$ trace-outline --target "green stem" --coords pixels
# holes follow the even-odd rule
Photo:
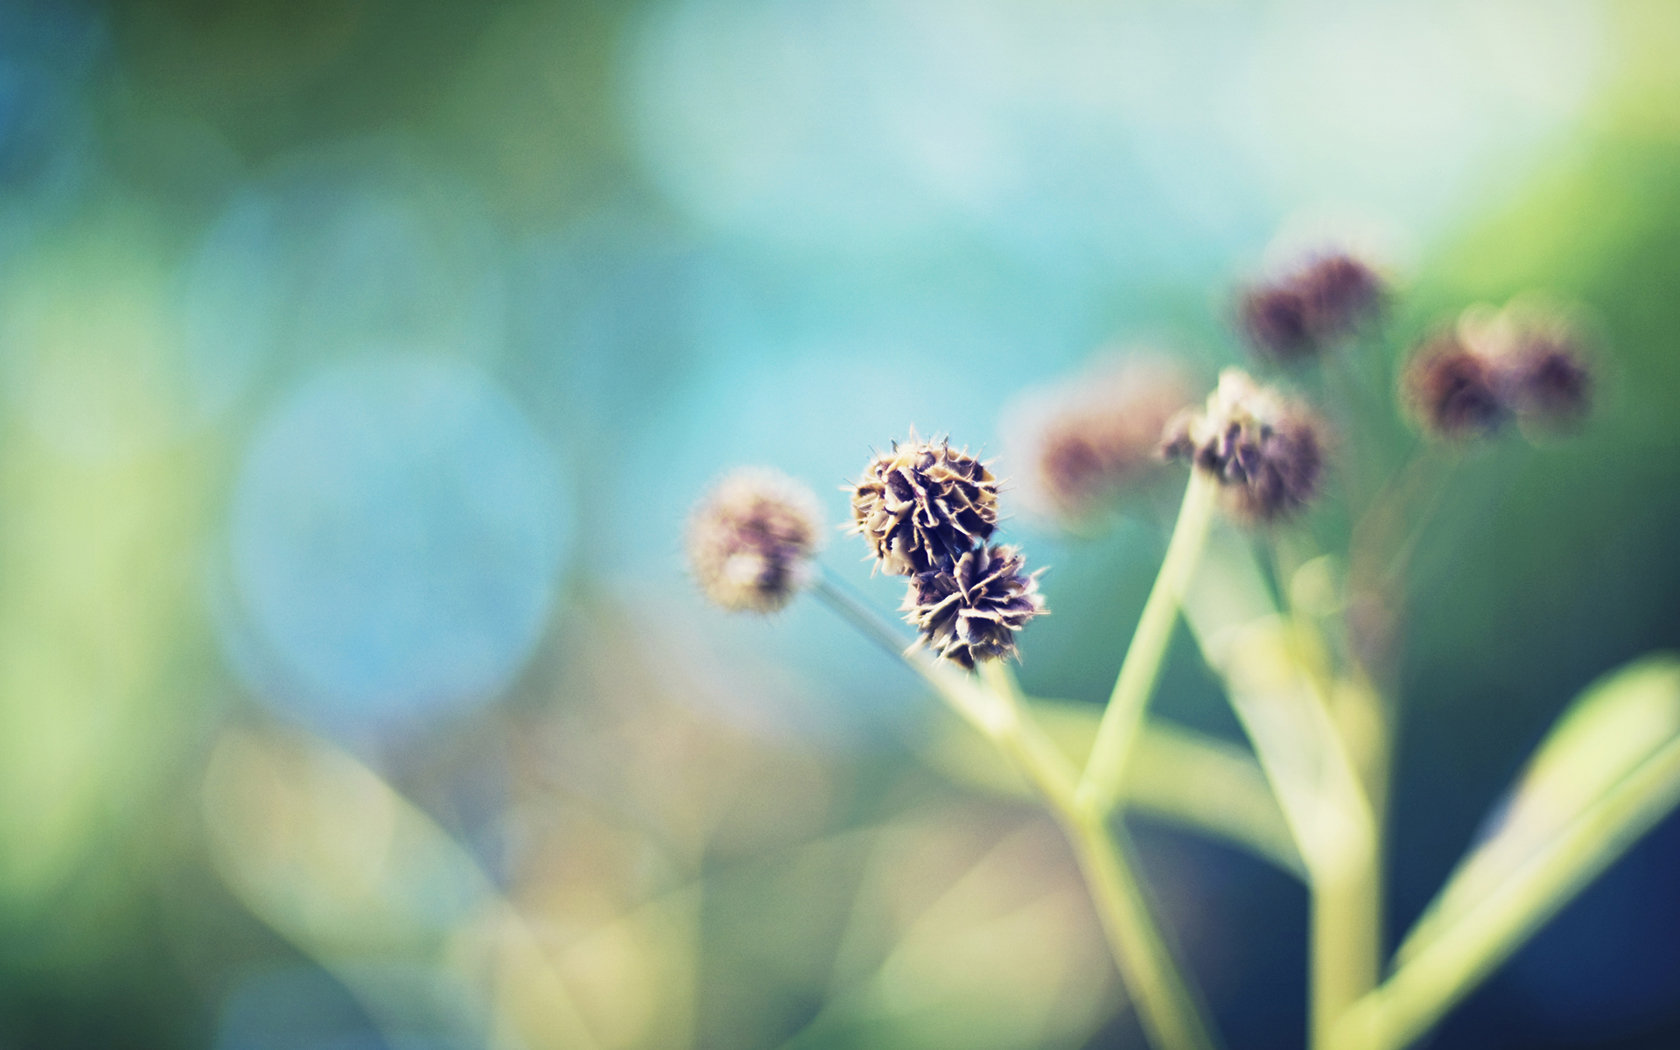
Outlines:
[[[854,594],[852,590],[823,568],[812,586],[812,592],[832,610],[871,641],[895,658],[903,657],[908,644],[894,627],[884,621],[877,613]]]
[[[1515,872],[1504,885],[1412,956],[1383,985],[1361,999],[1345,1016],[1339,1033],[1344,1045],[1379,1050],[1400,1050],[1418,1039],[1641,835],[1680,803],[1680,742],[1670,742],[1579,817],[1552,845]]]
[[[1080,801],[1098,812],[1108,812],[1120,798],[1128,761],[1149,699],[1152,695],[1185,591],[1200,559],[1214,513],[1218,483],[1193,467],[1176,525],[1154,584],[1144,606],[1099,726],[1093,747],[1078,788]]]
[[[1339,686],[1325,659],[1328,648],[1311,618],[1291,617],[1292,630],[1307,639],[1308,652],[1296,657],[1303,676],[1306,710],[1321,742],[1323,768],[1319,790],[1328,795],[1328,804],[1344,809],[1344,833],[1323,840],[1309,862],[1311,902],[1311,1010],[1312,1044],[1317,1050],[1333,1050],[1340,1045],[1339,1019],[1354,1003],[1377,986],[1381,971],[1384,813],[1371,801],[1370,786],[1377,766],[1386,769],[1388,746],[1386,723],[1379,723],[1362,756],[1373,761],[1359,762],[1332,700]],[[1352,1050],[1364,1050],[1356,1044],[1345,1044]]]
[[[1317,1050],[1363,1045],[1339,1042],[1339,1018],[1376,984],[1379,975],[1381,894],[1379,828],[1327,715],[1308,694],[1317,692],[1299,680],[1294,685],[1256,696],[1236,687],[1229,690],[1232,705],[1295,838],[1307,869],[1310,900],[1310,1044]]]
[[[1071,843],[1127,989],[1138,1006],[1140,1020],[1153,1046],[1186,1050],[1210,1050],[1216,1045],[1200,1004],[1178,970],[1155,925],[1138,877],[1127,859],[1128,845],[1121,830],[1109,828],[1105,819],[1087,808],[1074,806],[1057,816]]]
[[[1005,663],[995,660],[981,663],[982,682],[916,650],[903,648],[894,629],[833,581],[822,578],[814,588],[818,596],[855,627],[900,657],[960,716],[989,740],[1032,784],[1068,838],[1085,879],[1113,957],[1150,1042],[1160,1050],[1213,1050],[1218,1045],[1204,1019],[1203,1007],[1181,975],[1156,926],[1137,877],[1108,826],[1106,812],[1078,800],[1074,771],[1066,756],[1027,713],[1018,686]]]
[[[1381,881],[1377,876],[1377,853],[1369,840],[1347,842],[1343,856],[1336,862],[1319,864],[1311,880],[1311,1043],[1315,1050],[1332,1050],[1337,1047],[1365,1050],[1361,1043],[1346,1041],[1339,1025],[1345,1013],[1363,996],[1377,986],[1380,964]]]
[[[1151,914],[1138,875],[1128,861],[1119,829],[1111,829],[1104,812],[1080,801],[1065,757],[1026,714],[1014,678],[1000,660],[981,664],[982,673],[1006,715],[990,734],[1001,750],[1012,758],[1035,785],[1068,838],[1090,892],[1112,954],[1151,1044],[1164,1050],[1210,1050],[1217,1045],[1204,1018],[1204,1008],[1179,971]]]
[[[1208,662],[1224,681],[1231,706],[1246,735],[1304,861],[1311,895],[1311,1042],[1317,1050],[1360,1044],[1337,1042],[1341,1014],[1376,984],[1380,965],[1380,825],[1364,791],[1363,782],[1331,710],[1324,644],[1306,622],[1284,619],[1277,612],[1250,548],[1233,545],[1214,554],[1221,562],[1219,594],[1194,594],[1186,609],[1187,620]]]

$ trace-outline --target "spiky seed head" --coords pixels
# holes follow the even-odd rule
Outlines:
[[[962,554],[989,538],[996,526],[998,481],[984,464],[965,450],[953,449],[947,440],[922,441],[912,432],[908,439],[874,458],[852,489],[853,530],[867,539],[880,569],[892,575],[906,575],[951,567]]]
[[[1266,522],[1286,517],[1307,505],[1317,493],[1324,461],[1323,424],[1309,408],[1270,387],[1261,386],[1240,369],[1227,369],[1200,413],[1182,413],[1170,422],[1162,438],[1162,452],[1170,458],[1184,458],[1222,485],[1227,509],[1239,518],[1252,522]]]
[[[1441,333],[1427,341],[1413,356],[1402,376],[1403,392],[1412,414],[1427,433],[1450,440],[1464,440],[1493,435],[1509,420],[1511,413],[1504,377],[1494,361],[1470,346],[1456,330]]]
[[[1269,521],[1285,517],[1306,506],[1317,493],[1323,465],[1324,454],[1320,426],[1317,419],[1304,411],[1292,411],[1270,424],[1260,425],[1251,451],[1239,448],[1231,460],[1238,465],[1238,483],[1228,486],[1226,492],[1227,507],[1239,518],[1250,521]],[[1228,463],[1225,470],[1231,474],[1232,466]]]
[[[820,510],[815,496],[806,486],[779,472],[763,468],[741,468],[723,477],[693,510],[687,532],[687,547],[691,572],[706,596],[728,610],[767,613],[782,608],[815,577],[811,560],[820,544]]]
[[[1027,464],[1025,491],[1037,508],[1070,525],[1091,517],[1119,492],[1158,465],[1157,448],[1164,424],[1191,398],[1191,385],[1183,370],[1165,359],[1135,358],[1121,363],[1100,365],[1052,389],[1038,392],[1010,412],[1017,424],[1019,452],[1011,460]]]
[[[1016,634],[1034,617],[1048,612],[1038,588],[1038,573],[1023,573],[1024,557],[1012,545],[980,546],[961,555],[952,566],[913,575],[903,606],[906,620],[921,632],[917,644],[931,650],[937,656],[972,670],[977,661],[1011,657],[1017,654]]]
[[[1386,294],[1386,282],[1372,266],[1347,251],[1334,250],[1315,254],[1277,278],[1251,286],[1239,296],[1238,310],[1240,325],[1251,346],[1262,358],[1290,364],[1316,356],[1353,334],[1380,311]]]

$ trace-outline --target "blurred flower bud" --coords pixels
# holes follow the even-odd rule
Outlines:
[[[1277,279],[1252,286],[1241,294],[1238,306],[1240,326],[1252,348],[1264,359],[1287,364],[1315,357],[1350,336],[1380,311],[1387,288],[1376,270],[1355,256],[1339,250],[1316,255]]]
[[[1281,519],[1305,506],[1316,494],[1323,466],[1323,424],[1309,409],[1269,387],[1259,386],[1245,373],[1235,368],[1225,370],[1201,413],[1185,413],[1173,418],[1163,436],[1162,450],[1170,458],[1189,458],[1197,468],[1218,480],[1224,489],[1227,509],[1240,518],[1255,522]]]
[[[1000,545],[992,547],[979,547],[962,554],[951,567],[916,574],[910,582],[903,608],[906,620],[920,631],[919,645],[927,646],[939,657],[972,669],[977,661],[1017,655],[1015,635],[1033,617],[1047,612],[1037,588],[1038,573],[1023,574],[1024,557],[1012,546]]]
[[[1101,509],[1116,493],[1158,465],[1157,448],[1164,424],[1191,399],[1191,386],[1184,369],[1165,359],[1142,358],[1100,367],[1028,398],[1009,412],[1016,450],[1011,461],[1027,464],[1024,492],[1035,507],[1070,525]]]
[[[880,568],[891,575],[906,575],[951,567],[963,554],[992,535],[997,518],[997,481],[984,464],[964,451],[953,450],[947,441],[921,441],[914,435],[873,460],[853,489],[854,531],[868,539]]]
[[[1594,373],[1582,328],[1566,309],[1533,297],[1522,297],[1499,309],[1481,303],[1463,311],[1453,329],[1430,340],[1414,357],[1404,376],[1404,388],[1414,412],[1427,430],[1444,437],[1460,438],[1490,435],[1513,417],[1555,429],[1578,422],[1590,404]]]
[[[1513,364],[1514,393],[1518,412],[1550,425],[1569,425],[1585,415],[1590,402],[1592,375],[1577,347],[1564,343],[1537,342],[1527,345]]]
[[[1287,363],[1315,356],[1320,348],[1309,327],[1307,301],[1298,289],[1286,284],[1274,284],[1249,288],[1241,294],[1238,307],[1241,329],[1248,342],[1262,357]]]
[[[761,468],[742,468],[725,476],[695,508],[688,525],[687,546],[692,575],[708,598],[727,609],[772,612],[784,607],[813,577],[811,559],[818,547],[820,511],[816,497],[806,486],[778,472]]]
[[[1501,428],[1510,415],[1504,383],[1498,369],[1484,355],[1469,347],[1457,332],[1445,332],[1427,341],[1413,356],[1402,376],[1402,391],[1412,413],[1426,432],[1438,437],[1461,440],[1491,435]]]
[[[1591,400],[1593,373],[1583,328],[1569,309],[1536,296],[1517,297],[1496,313],[1485,307],[1468,309],[1459,327],[1498,371],[1509,407],[1521,418],[1551,428],[1562,428],[1578,422],[1585,414]]]

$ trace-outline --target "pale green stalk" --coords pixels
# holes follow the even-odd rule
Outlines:
[[[1067,836],[1092,897],[1113,958],[1151,1044],[1162,1050],[1213,1050],[1217,1046],[1199,1002],[1179,972],[1145,902],[1137,876],[1124,855],[1103,811],[1077,801],[1073,768],[1059,748],[1027,714],[1012,675],[1000,660],[983,662],[984,683],[913,650],[900,649],[895,633],[868,608],[826,578],[815,585],[816,594],[866,635],[899,655],[962,717],[1014,763],[1039,794]]]
[[[1317,691],[1303,687],[1256,695],[1232,688],[1231,702],[1289,824],[1306,865],[1310,895],[1310,1043],[1319,1050],[1342,1046],[1336,1040],[1338,1018],[1377,982],[1380,962],[1380,894],[1378,830],[1354,771],[1325,712],[1309,695]],[[1304,763],[1321,763],[1307,776]]]
[[[1159,571],[1143,609],[1098,728],[1092,751],[1078,786],[1079,800],[1099,812],[1108,812],[1120,798],[1132,749],[1137,739],[1147,704],[1155,686],[1184,594],[1198,564],[1214,514],[1218,482],[1192,468],[1180,512]]]
[[[1105,812],[1081,801],[1076,794],[1071,769],[1062,753],[1027,715],[1012,675],[1002,661],[989,661],[980,666],[992,694],[1002,702],[1003,716],[990,736],[1021,768],[1038,789],[1067,836],[1089,889],[1116,963],[1151,1043],[1165,1050],[1210,1050],[1217,1044],[1203,1018],[1204,1009],[1180,973],[1145,901],[1140,879],[1128,861],[1119,829],[1111,828]]]
[[[1305,881],[1306,872],[1292,835],[1257,763],[1247,748],[1158,720],[1145,718],[1125,784],[1124,805],[1127,812],[1140,812],[1211,838],[1227,842]],[[958,781],[994,793],[1018,797],[1035,791],[1011,768],[1000,768],[989,742],[963,728],[944,731],[926,740],[921,752],[926,761]],[[1093,705],[1023,696],[1022,701],[1037,723],[1076,766],[1088,752],[1100,711]]]
[[[1337,847],[1339,855],[1332,861],[1322,857],[1312,872],[1311,891],[1310,978],[1312,1046],[1316,1049],[1366,1050],[1361,1043],[1346,1041],[1340,1023],[1348,1010],[1376,986],[1380,972],[1381,884],[1377,864],[1379,856],[1373,834],[1359,833]]]
[[[978,728],[989,738],[994,738],[992,726],[1003,716],[1000,701],[954,672],[947,673],[924,654],[909,648],[898,633],[843,585],[825,573],[813,584],[813,593],[844,619],[885,651],[902,660],[931,686],[966,721]]]
[[[1425,945],[1378,988],[1364,997],[1344,1016],[1339,1034],[1343,1045],[1372,1050],[1400,1050],[1417,1040],[1639,837],[1680,802],[1680,741],[1670,742],[1580,816],[1548,846],[1515,872],[1500,889]]]
[[[1126,858],[1129,846],[1120,830],[1109,828],[1105,819],[1087,808],[1072,806],[1058,815],[1085,878],[1127,990],[1134,1001],[1149,1041],[1156,1047],[1183,1050],[1210,1050],[1217,1045],[1204,1017],[1204,1009],[1179,972],[1154,923],[1138,877]]]
[[[1338,1020],[1349,1007],[1376,984],[1380,966],[1380,827],[1365,794],[1363,781],[1329,709],[1322,642],[1302,636],[1301,627],[1279,616],[1250,549],[1223,545],[1213,556],[1220,561],[1219,588],[1199,591],[1187,606],[1187,618],[1208,662],[1222,677],[1232,706],[1288,823],[1306,866],[1311,897],[1311,1030],[1313,1046],[1321,1050],[1337,1047]]]
[[[1343,1013],[1378,984],[1382,960],[1382,869],[1384,818],[1372,801],[1368,788],[1377,766],[1386,767],[1388,746],[1385,722],[1380,724],[1366,756],[1377,761],[1359,763],[1330,704],[1336,683],[1324,658],[1326,649],[1316,627],[1306,618],[1294,617],[1291,628],[1311,638],[1311,653],[1298,655],[1306,710],[1324,753],[1320,790],[1329,797],[1319,801],[1344,812],[1342,833],[1322,839],[1317,856],[1308,861],[1311,874],[1311,1041],[1316,1050],[1364,1050],[1355,1043],[1341,1043],[1338,1025]]]

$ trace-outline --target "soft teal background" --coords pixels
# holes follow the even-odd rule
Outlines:
[[[1010,403],[1110,346],[1161,348],[1207,376],[1242,353],[1228,327],[1230,294],[1282,231],[1338,231],[1380,255],[1399,277],[1396,313],[1368,354],[1395,353],[1465,304],[1538,287],[1590,307],[1610,366],[1593,421],[1578,439],[1479,450],[1457,473],[1408,579],[1391,927],[1419,912],[1558,710],[1602,669],[1680,640],[1680,428],[1680,9],[1662,0],[1152,2],[868,0],[0,2],[0,1047],[472,1047],[492,1042],[514,971],[473,955],[486,885],[515,904],[600,1040],[611,1046],[778,1046],[829,1001],[857,1006],[822,1046],[1138,1046],[1058,842],[1027,809],[950,787],[915,757],[940,716],[901,671],[808,602],[771,621],[730,619],[704,606],[682,575],[681,521],[710,478],[737,462],[767,463],[809,480],[839,523],[844,481],[911,424],[1005,458]],[[1437,1047],[1668,1047],[1680,1039],[1680,832],[1670,821],[1454,1016]],[[1291,883],[1235,854],[1144,826],[1145,864],[1235,1047],[1300,1045],[1304,900]],[[1094,702],[1103,696],[1161,550],[1159,493],[1138,498],[1102,536],[1074,539],[1021,510],[1008,528],[1042,565],[1053,614],[1027,635],[1023,679],[1035,691]],[[1231,732],[1207,677],[1186,648],[1167,671],[1167,716]],[[305,806],[287,749],[320,746],[358,764]],[[889,613],[898,597],[837,531],[823,560]],[[346,918],[401,897],[400,915],[372,932]]]

